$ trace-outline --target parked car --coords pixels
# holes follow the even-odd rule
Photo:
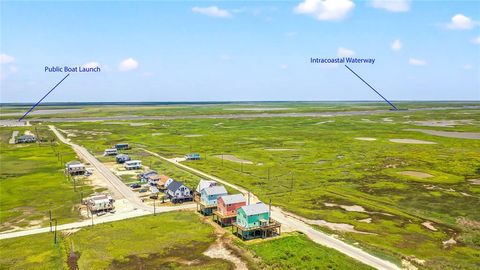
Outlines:
[[[142,186],[138,183],[133,183],[135,184],[131,184],[130,187],[134,189],[136,188],[140,188]]]

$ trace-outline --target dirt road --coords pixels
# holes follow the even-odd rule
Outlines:
[[[116,195],[116,197],[124,198],[140,209],[147,210],[145,211],[153,212],[153,207],[147,205],[143,203],[139,197],[128,187],[115,175],[102,163],[95,158],[87,149],[71,142],[67,139],[53,126],[49,125],[49,127],[54,133],[60,141],[68,145],[70,145],[80,158],[94,166],[97,171],[102,175],[109,190]]]
[[[394,264],[390,262],[374,256],[360,249],[315,229],[301,220],[294,217],[294,214],[285,211],[278,207],[272,207],[272,218],[287,226],[303,233],[315,242],[334,249],[355,259],[363,263],[379,269],[401,269]],[[242,193],[246,197],[250,196],[251,204],[255,203],[259,201],[257,197],[244,188],[237,186],[217,177],[208,174],[183,164],[179,163],[177,159],[169,159],[146,149],[142,149],[142,150],[168,162],[172,163],[179,167],[208,179],[211,179],[237,190]]]

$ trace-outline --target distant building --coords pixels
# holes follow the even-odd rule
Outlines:
[[[200,154],[196,153],[191,153],[193,154],[189,154],[185,155],[185,159],[188,160],[200,160]]]
[[[172,203],[177,203],[187,201],[191,201],[192,199],[192,195],[190,189],[184,185],[180,182],[173,180],[172,180],[170,184],[166,187],[165,193]]]
[[[125,169],[129,170],[133,170],[140,169],[142,168],[142,164],[140,160],[129,160],[131,161],[127,161],[123,164],[125,164]]]
[[[157,172],[153,170],[150,170],[150,171],[143,173],[138,174],[138,179],[143,182],[146,182],[147,181],[147,177],[151,175],[157,175]]]
[[[217,210],[213,212],[213,219],[222,226],[226,226],[230,225],[236,221],[236,217],[237,211],[240,207],[246,206],[246,201],[243,194],[235,194],[233,195],[227,195],[219,197],[217,201]]]
[[[119,143],[115,145],[115,148],[118,150],[126,150],[130,149],[130,147],[128,143]]]
[[[213,187],[211,186],[216,186],[218,183],[215,181],[211,180],[207,180],[201,179],[195,190],[197,193],[201,193],[201,192],[204,188]]]
[[[36,140],[35,136],[31,135],[24,135],[17,137],[15,143],[32,143],[36,142]]]
[[[118,153],[117,149],[115,148],[111,148],[113,149],[106,149],[104,150],[104,154],[102,155],[106,156],[110,156],[117,155]]]
[[[122,164],[126,162],[126,161],[130,161],[132,159],[128,156],[130,155],[123,154],[120,154],[116,155],[116,162],[120,164]]]
[[[98,194],[100,195],[94,195],[85,199],[85,202],[87,206],[92,213],[95,213],[105,211],[109,211],[114,209],[114,200],[111,196],[103,194]]]
[[[161,189],[166,189],[169,184],[174,181],[173,179],[168,176],[165,175],[161,175],[159,181],[158,179],[157,186]]]
[[[86,169],[85,165],[77,161],[73,161],[66,164],[66,168],[67,172],[71,175],[82,175],[86,173]]]

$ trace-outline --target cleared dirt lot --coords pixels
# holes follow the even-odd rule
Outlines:
[[[414,131],[421,132],[426,134],[444,137],[454,138],[467,139],[475,139],[480,140],[480,133],[470,132],[464,132],[444,131],[431,130],[421,129],[405,129],[408,131]]]

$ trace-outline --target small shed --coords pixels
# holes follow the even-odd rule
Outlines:
[[[126,150],[130,149],[130,147],[128,143],[119,143],[115,145],[115,148],[118,150]]]
[[[173,180],[168,186],[165,192],[167,196],[171,201],[173,203],[177,203],[187,201],[191,201],[192,199],[192,195],[190,189],[180,182]]]
[[[114,209],[114,200],[111,196],[104,194],[100,194],[98,195],[94,195],[86,199],[86,203],[92,213],[94,213],[104,211],[109,211]]]
[[[129,155],[123,154],[119,154],[117,155],[116,156],[116,162],[120,164],[122,164],[126,162],[126,161],[130,161],[131,159]]]
[[[149,175],[156,175],[157,173],[156,171],[152,170],[149,171],[144,173],[142,173],[138,174],[138,179],[142,181],[142,182],[146,182],[148,180],[146,180]]]
[[[105,149],[104,152],[104,154],[102,155],[107,156],[114,156],[118,154],[118,152],[116,148],[111,148],[113,149]]]
[[[125,164],[125,169],[130,170],[141,169],[142,167],[142,162],[139,160],[129,160],[131,161],[127,161],[123,164]]]

